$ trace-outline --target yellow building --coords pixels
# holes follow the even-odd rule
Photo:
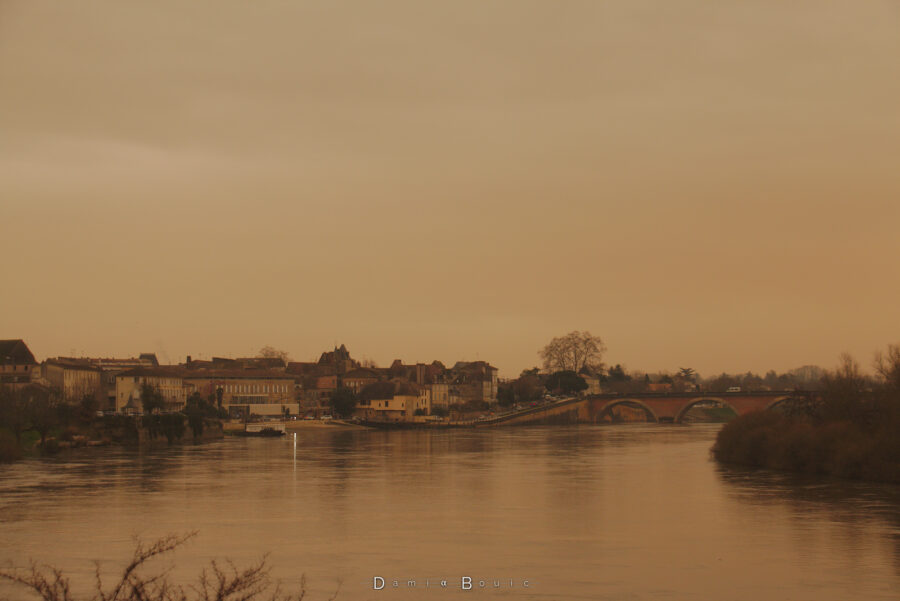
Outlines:
[[[389,399],[376,399],[360,401],[357,405],[353,415],[366,419],[381,421],[411,421],[418,410],[425,415],[431,415],[431,404],[424,391],[420,395],[395,395]]]
[[[101,393],[101,370],[85,360],[70,358],[47,359],[42,366],[42,375],[48,385],[60,391],[65,401],[72,403],[80,402],[84,397],[91,397],[99,400]]]

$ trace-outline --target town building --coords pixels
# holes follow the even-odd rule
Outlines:
[[[431,405],[425,389],[412,382],[398,377],[390,381],[382,381],[371,384],[360,392],[360,398],[354,411],[354,416],[369,420],[388,421],[409,421],[418,413],[422,415],[431,415]]]
[[[86,397],[98,400],[102,400],[101,369],[86,359],[81,359],[60,357],[55,359],[47,359],[42,365],[42,376],[45,383],[60,392],[64,401],[71,403],[78,403]]]
[[[192,370],[179,366],[164,366],[153,368],[139,368],[123,372],[116,375],[116,411],[131,413],[143,413],[141,398],[142,387],[146,384],[158,389],[165,400],[165,410],[177,411],[183,409],[188,398],[195,393],[226,410],[234,417],[296,415],[300,411],[294,396],[294,379],[282,372],[275,371],[244,369],[226,370]]]
[[[191,394],[198,393],[205,399],[214,399],[217,404],[221,396],[221,406],[233,417],[297,415],[301,409],[295,398],[295,380],[283,372],[266,370],[238,369],[236,370],[214,370],[194,372],[184,376],[185,383]]]
[[[435,382],[437,383],[427,384],[424,387],[426,397],[431,408],[437,408],[448,409],[451,404],[450,385],[444,382]]]
[[[141,353],[138,357],[122,358],[88,358],[88,362],[92,365],[99,368],[101,372],[101,409],[113,412],[116,408],[116,376],[121,372],[137,368],[150,368],[160,366],[155,353]]]
[[[498,374],[498,369],[484,361],[462,362],[456,363],[449,371],[447,379],[451,386],[451,392],[457,395],[462,403],[475,401],[489,403],[496,403],[499,383]]]
[[[344,374],[342,378],[342,386],[349,388],[358,393],[364,388],[370,384],[377,382],[383,378],[377,369],[359,367],[352,369]]]
[[[19,389],[39,379],[41,375],[40,367],[25,342],[19,338],[10,340],[0,340],[0,386],[10,389]]]
[[[129,414],[138,414],[143,413],[143,405],[141,399],[144,385],[148,385],[159,391],[163,398],[165,411],[177,411],[184,408],[189,391],[184,381],[184,370],[176,366],[159,366],[157,367],[141,367],[128,370],[116,374],[116,403],[115,408],[117,412]]]

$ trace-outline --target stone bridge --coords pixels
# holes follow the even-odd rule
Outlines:
[[[598,423],[616,406],[623,405],[642,408],[651,422],[664,423],[681,423],[689,410],[698,404],[712,402],[731,409],[739,416],[750,412],[770,409],[788,401],[807,398],[810,393],[794,391],[764,391],[766,392],[683,393],[602,394],[571,398],[474,423],[477,427],[508,425],[543,424]]]

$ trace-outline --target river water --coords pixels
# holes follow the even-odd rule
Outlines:
[[[481,599],[561,600],[648,599],[688,601],[769,600],[857,601],[900,598],[900,487],[819,479],[800,480],[780,474],[721,468],[708,455],[719,425],[620,425],[461,430],[456,432],[311,430],[286,439],[236,439],[148,450],[114,448],[84,449],[50,459],[34,459],[0,467],[0,565],[25,565],[30,558],[64,568],[79,589],[89,585],[95,559],[110,572],[131,554],[135,535],[147,541],[169,533],[199,532],[170,561],[177,579],[194,575],[212,558],[229,558],[243,566],[267,553],[274,572],[290,590],[305,573],[309,600],[327,599],[341,581],[338,600],[444,600],[458,597],[463,577],[471,577],[474,589],[464,594]],[[376,576],[386,579],[384,590],[372,590]]]

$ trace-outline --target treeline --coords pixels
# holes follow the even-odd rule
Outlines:
[[[780,411],[755,412],[735,419],[722,428],[712,451],[719,462],[849,478],[900,482],[900,346],[890,346],[888,351],[877,356],[874,376],[864,375],[855,361],[850,356],[844,356],[838,368],[823,375],[819,392],[805,401],[797,401]]]
[[[682,392],[686,391],[723,392],[736,388],[748,392],[774,390],[797,390],[814,391],[820,389],[826,370],[812,364],[780,373],[772,369],[763,375],[751,372],[732,374],[727,373],[706,377],[702,376],[690,368],[681,368],[675,373],[665,372],[648,373],[640,371],[630,371],[618,364],[608,368],[605,373],[599,374],[601,385],[606,392],[630,393],[651,392]]]
[[[602,392],[626,394],[657,392],[724,392],[736,389],[748,392],[774,390],[794,390],[815,391],[821,389],[826,371],[816,366],[806,366],[781,373],[772,370],[761,376],[752,372],[741,374],[723,374],[707,378],[702,377],[690,368],[680,368],[676,373],[630,371],[620,364],[611,366],[584,368],[580,371],[562,370],[542,373],[537,367],[523,371],[518,378],[502,383],[498,391],[498,402],[504,406],[532,402],[540,399],[546,394],[576,394],[589,388],[588,380],[594,379]]]
[[[144,427],[151,439],[164,437],[170,442],[182,439],[189,428],[195,439],[203,433],[207,420],[227,417],[226,412],[218,406],[214,395],[206,399],[196,393],[189,398],[184,408],[177,412],[164,412],[165,402],[158,389],[146,384],[142,389],[142,398],[145,414],[139,418],[120,415],[98,416],[99,402],[94,396],[86,395],[77,403],[66,402],[58,390],[38,385],[29,385],[18,389],[0,388],[0,462],[17,460],[27,453],[54,454],[62,447],[89,438],[123,441],[137,441],[139,428]]]
[[[78,403],[65,403],[58,391],[37,385],[29,385],[18,389],[0,388],[0,461],[10,461],[21,458],[26,450],[36,446],[47,452],[57,445],[47,443],[52,434],[54,442],[58,438],[71,438],[79,434],[91,424],[100,405],[94,397],[86,396]]]

